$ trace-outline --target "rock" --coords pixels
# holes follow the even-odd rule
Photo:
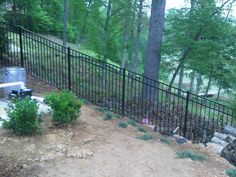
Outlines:
[[[93,152],[89,151],[86,152],[87,156],[93,156]]]
[[[235,165],[236,163],[236,139],[234,140],[232,140],[234,141],[230,143],[222,150],[221,155],[223,157],[229,161],[231,163]]]
[[[224,127],[224,132],[233,136],[236,137],[236,128],[235,128],[231,126],[228,125]]]
[[[218,144],[224,146],[222,147],[226,147],[228,144],[228,143],[224,141],[219,139],[220,138],[214,137],[211,139],[212,144],[213,143]]]
[[[219,144],[209,142],[208,144],[207,142],[207,146],[211,149],[216,153],[220,155],[221,153],[224,148],[224,146]]]
[[[77,158],[78,159],[83,158],[83,156],[81,152],[68,152],[66,156],[69,157]]]
[[[221,140],[226,141],[226,139],[230,136],[228,134],[218,133],[220,132],[215,132],[214,135],[214,137],[216,137]]]
[[[173,135],[173,136],[178,144],[183,144],[187,142],[187,139],[179,135]]]

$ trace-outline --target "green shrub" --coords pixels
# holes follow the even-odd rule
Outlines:
[[[10,46],[10,40],[8,39],[8,35],[6,31],[4,30],[0,30],[0,56],[4,53],[8,51]]]
[[[127,121],[128,124],[134,127],[138,127],[138,125],[134,120],[130,119]]]
[[[39,133],[40,129],[41,121],[39,118],[38,111],[38,107],[37,102],[30,99],[30,98],[26,98],[21,100],[17,99],[12,101],[6,109],[7,115],[9,118],[9,120],[3,122],[3,128],[13,131],[14,134],[19,135],[25,136],[26,135],[31,135],[37,133]]]
[[[118,114],[115,114],[115,118],[120,119],[122,118],[122,116]]]
[[[105,121],[110,120],[112,119],[112,114],[110,112],[106,112],[105,117],[104,115],[104,120],[107,120]]]
[[[127,128],[128,127],[128,123],[126,122],[119,122],[118,126],[121,128]]]
[[[141,132],[146,133],[146,130],[142,127],[138,127],[137,130]]]
[[[167,138],[163,136],[161,136],[160,139],[160,141],[164,143],[170,145],[168,144],[172,144],[172,142]]]
[[[54,124],[62,124],[75,123],[79,115],[82,104],[81,103],[72,92],[67,91],[63,91],[58,93],[56,92],[52,92],[51,94],[47,95],[45,99],[45,103],[49,105],[51,107],[52,111],[52,119]]]
[[[177,156],[180,158],[189,158],[193,160],[193,161],[197,161],[195,160],[200,161],[205,161],[206,159],[206,158],[203,154],[199,153],[193,152],[190,150],[185,150],[183,151],[177,152]]]
[[[225,174],[229,176],[230,177],[236,177],[236,169],[227,169],[226,171],[225,169]]]
[[[95,110],[102,113],[105,113],[107,110],[101,107],[96,107]]]
[[[141,139],[146,141],[151,140],[153,139],[152,135],[151,135],[147,133],[146,133],[142,135],[137,137],[137,139]]]

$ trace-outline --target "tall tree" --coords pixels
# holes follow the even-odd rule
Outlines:
[[[64,16],[63,20],[64,24],[63,39],[63,46],[66,47],[67,43],[66,45],[67,41],[67,34],[68,28],[67,30],[68,18],[68,1],[66,0],[64,0]]]
[[[163,33],[164,25],[165,12],[166,0],[152,0],[151,10],[151,14],[149,26],[149,32],[148,39],[147,52],[145,62],[144,71],[144,75],[150,79],[159,80],[160,65],[161,59],[161,50]],[[148,92],[148,90],[147,86],[143,86],[143,96],[146,95],[146,99],[153,98],[155,97],[155,93],[154,91]],[[153,81],[151,85],[155,85],[155,81],[154,83]]]
[[[138,14],[137,23],[137,28],[135,40],[134,53],[134,54],[131,65],[132,65],[131,67],[131,71],[133,72],[137,72],[137,68],[139,60],[140,39],[140,35],[142,28],[142,24],[143,10],[143,6],[144,0],[139,0]]]

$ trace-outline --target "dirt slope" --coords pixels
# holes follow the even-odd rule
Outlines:
[[[175,145],[168,145],[158,141],[158,139],[147,142],[136,138],[140,133],[130,126],[126,129],[122,129],[117,126],[119,120],[114,118],[112,121],[104,121],[102,113],[97,112],[89,106],[83,106],[81,116],[79,120],[75,126],[64,128],[56,128],[52,126],[48,116],[45,119],[43,134],[35,137],[16,137],[2,130],[0,134],[0,151],[6,158],[14,157],[16,164],[23,163],[22,168],[26,167],[26,171],[30,171],[30,173],[18,173],[19,176],[26,176],[51,177],[143,177],[205,177],[223,176],[223,170],[232,166],[224,160],[211,153],[206,151],[198,145],[187,145],[183,146]],[[209,157],[206,162],[196,162],[189,159],[178,159],[175,152],[181,149],[192,149],[201,151]],[[0,168],[0,172],[4,170]]]

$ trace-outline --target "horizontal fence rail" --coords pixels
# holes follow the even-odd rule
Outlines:
[[[179,134],[194,142],[200,142],[209,141],[215,131],[222,132],[225,125],[234,125],[233,109],[221,104],[189,92],[187,92],[157,81],[97,59],[72,49],[63,47],[63,46],[34,33],[23,28],[0,23],[0,34],[4,40],[0,44],[2,49],[0,55],[0,61],[2,66],[20,66],[25,67],[28,73],[60,89],[73,91],[79,98],[84,99],[117,113],[127,116],[138,122],[147,121],[151,124],[156,126],[159,131],[166,134],[172,134],[174,130],[178,127],[178,134]]]

